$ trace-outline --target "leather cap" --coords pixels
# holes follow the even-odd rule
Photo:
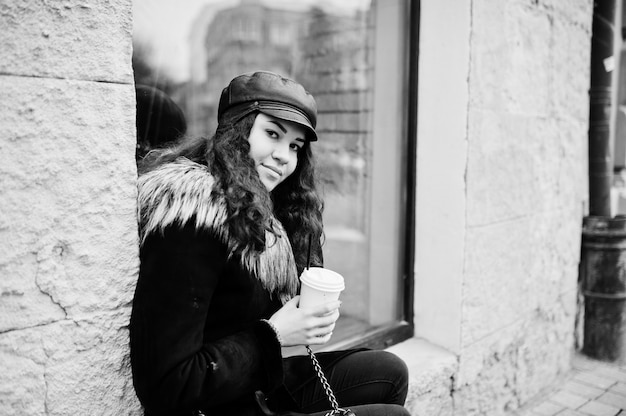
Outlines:
[[[317,118],[317,105],[312,95],[305,90],[303,86],[296,82],[273,72],[258,71],[239,75],[233,79],[221,94],[218,110],[218,122],[222,124],[235,122],[253,111],[258,111],[285,120],[297,123],[305,127],[309,133],[307,137],[310,141],[317,141],[315,129]]]

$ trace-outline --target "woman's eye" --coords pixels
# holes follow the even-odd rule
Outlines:
[[[300,145],[296,144],[291,144],[290,146],[292,150],[296,151],[294,152],[298,152],[300,151],[302,147]]]
[[[279,137],[278,133],[276,131],[272,130],[266,130],[266,131],[268,135],[269,136],[276,139],[277,138]]]

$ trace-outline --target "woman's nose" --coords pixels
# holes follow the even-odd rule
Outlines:
[[[284,163],[287,163],[289,158],[289,145],[287,145],[281,143],[277,143],[273,151],[272,155],[275,159],[280,161]]]

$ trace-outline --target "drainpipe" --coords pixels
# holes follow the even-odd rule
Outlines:
[[[611,140],[612,91],[616,6],[616,0],[595,0],[594,5],[592,32],[590,99],[589,134],[589,215],[583,221],[581,264],[581,287],[585,300],[585,312],[583,353],[593,358],[605,361],[626,361],[626,219],[622,215],[611,219],[611,203],[610,196],[613,174]]]
[[[589,216],[611,217],[611,211],[610,195],[613,173],[612,161],[610,145],[610,127],[612,108],[612,84],[613,72],[606,66],[614,54],[614,26],[616,11],[616,0],[596,0],[594,4],[592,32],[590,96],[589,139]]]

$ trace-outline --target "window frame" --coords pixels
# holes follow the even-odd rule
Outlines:
[[[417,93],[420,1],[416,0],[409,0],[397,3],[392,0],[373,3],[380,9],[391,6],[402,11],[398,17],[393,16],[393,21],[403,23],[402,32],[393,33],[393,39],[399,39],[401,43],[394,52],[393,79],[398,96],[393,97],[396,123],[393,130],[393,137],[400,141],[394,141],[394,152],[400,151],[400,156],[395,156],[393,179],[397,186],[394,196],[393,217],[393,230],[384,233],[388,251],[393,253],[394,260],[393,267],[386,263],[388,270],[383,270],[390,279],[395,279],[393,289],[389,288],[388,292],[394,295],[387,301],[392,303],[379,315],[374,312],[370,316],[382,316],[391,308],[397,308],[393,311],[393,318],[380,325],[367,327],[362,333],[324,347],[331,350],[347,347],[362,346],[373,348],[385,348],[414,336],[414,304],[416,241],[415,230],[417,138]],[[241,16],[234,30],[238,33],[237,38],[241,41],[246,28],[243,24],[245,18]],[[189,98],[187,117],[195,121],[196,107]],[[370,271],[375,269],[376,260],[370,262]],[[378,88],[384,89],[385,85],[377,80]],[[369,247],[370,253],[379,253],[376,249]],[[380,282],[378,288],[384,287],[384,282]],[[206,51],[207,56],[211,56],[211,52]],[[203,42],[207,39],[204,33]],[[366,300],[372,303],[371,297]],[[182,99],[186,99],[183,92]]]

